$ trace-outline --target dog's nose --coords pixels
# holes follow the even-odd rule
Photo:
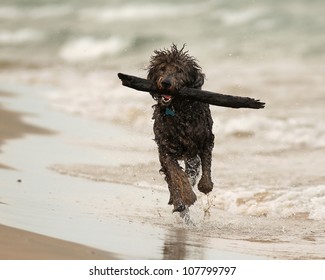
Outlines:
[[[171,80],[170,78],[165,78],[161,80],[161,85],[163,89],[169,89],[171,86],[172,85]]]

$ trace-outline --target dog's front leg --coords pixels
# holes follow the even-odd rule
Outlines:
[[[168,185],[170,193],[170,197],[169,204],[173,204],[174,206],[173,212],[180,212],[184,211],[187,207],[193,204],[196,200],[196,196],[185,173],[179,165],[176,159],[169,155],[163,152],[159,152],[160,163],[162,167],[161,171],[165,174],[165,179]]]
[[[202,166],[202,175],[200,180],[198,184],[198,189],[205,194],[206,194],[212,191],[213,187],[213,183],[211,179],[211,168],[212,152],[212,148],[208,147],[200,153],[201,162]]]

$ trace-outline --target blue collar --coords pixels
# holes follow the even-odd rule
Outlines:
[[[175,116],[175,112],[172,108],[168,107],[166,107],[165,111],[165,115],[168,116],[173,116],[171,117]]]

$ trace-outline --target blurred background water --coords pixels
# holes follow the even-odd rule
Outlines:
[[[323,60],[325,40],[323,15],[325,3],[321,0],[289,0],[285,1],[275,0],[256,1],[248,0],[213,0],[195,1],[189,0],[157,1],[141,0],[137,1],[115,0],[89,0],[0,0],[0,61],[2,66],[26,65],[33,66],[60,63],[77,63],[115,68],[128,62],[129,66],[146,64],[153,49],[167,47],[173,42],[180,45],[186,43],[192,52],[207,64],[212,63],[216,66],[220,60],[243,60],[248,63],[252,60],[262,63],[276,59],[285,60],[291,58],[309,60]]]

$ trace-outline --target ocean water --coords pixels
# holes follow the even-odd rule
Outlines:
[[[296,58],[316,59],[324,57],[323,47],[325,38],[323,32],[324,24],[322,19],[323,1],[319,0],[308,1],[304,0],[272,1],[227,1],[223,0],[209,1],[150,1],[146,0],[134,1],[110,1],[96,0],[92,1],[78,0],[69,1],[59,0],[2,0],[0,4],[0,25],[1,61],[34,64],[38,62],[49,63],[86,63],[94,66],[103,65],[107,68],[119,67],[122,62],[132,61],[129,66],[137,67],[147,63],[148,57],[153,49],[167,47],[173,42],[181,45],[186,43],[191,51],[202,61],[211,62],[214,66],[220,61],[242,59],[246,61],[254,60],[262,63],[266,60]]]
[[[215,190],[209,197],[210,203],[216,210],[225,211],[237,217],[265,217],[275,219],[296,219],[321,221],[325,219],[325,39],[323,13],[325,5],[323,0],[254,1],[248,0],[160,1],[48,0],[1,0],[0,5],[0,73],[2,82],[22,83],[44,87],[44,95],[53,109],[87,119],[122,127],[151,139],[153,135],[151,118],[153,101],[147,94],[122,87],[116,75],[119,72],[145,77],[147,64],[154,49],[168,48],[172,44],[185,45],[190,54],[197,58],[206,76],[205,89],[222,93],[254,97],[267,102],[264,110],[240,110],[212,107],[216,139],[212,168]],[[164,181],[154,182],[147,175],[137,182],[131,175],[115,176],[109,175],[98,178],[98,174],[89,167],[78,173],[78,167],[61,166],[53,169],[62,173],[94,180],[121,182],[146,188],[165,188]],[[149,154],[152,159],[147,165],[135,168],[136,175],[158,172],[157,154],[153,143],[146,148],[139,143],[135,149]],[[130,157],[129,168],[136,165]],[[322,223],[317,230],[322,233]]]

